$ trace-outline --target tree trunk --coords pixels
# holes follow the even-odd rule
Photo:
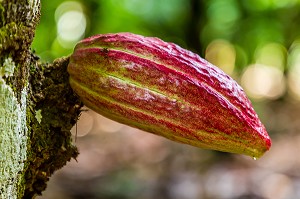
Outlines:
[[[76,157],[78,153],[76,148],[72,143],[71,135],[69,131],[76,121],[78,116],[81,105],[68,84],[68,76],[66,69],[68,62],[68,58],[59,59],[52,64],[45,64],[39,63],[39,59],[30,52],[30,46],[33,39],[36,26],[38,24],[40,15],[40,0],[2,0],[0,3],[0,196],[5,199],[12,198],[32,198],[44,190],[50,175],[56,170],[62,167],[72,157]]]

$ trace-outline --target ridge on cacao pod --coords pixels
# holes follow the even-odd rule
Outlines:
[[[163,136],[171,140],[202,148],[248,155],[257,158],[261,157],[271,146],[271,141],[264,126],[259,119],[244,91],[234,80],[218,68],[196,54],[182,48],[175,44],[166,42],[154,37],[146,37],[130,33],[118,33],[96,35],[81,41],[77,44],[70,58],[68,69],[70,76],[70,84],[72,88],[86,106],[100,114],[121,123],[152,133]]]

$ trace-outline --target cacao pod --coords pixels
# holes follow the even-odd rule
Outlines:
[[[83,40],[77,44],[70,58],[68,69],[70,76],[70,85],[86,106],[102,115],[119,122],[134,127],[159,135],[178,142],[184,143],[202,148],[244,154],[257,158],[264,154],[271,146],[271,141],[264,126],[260,121],[244,91],[234,80],[218,68],[196,54],[182,48],[175,44],[165,42],[157,38],[145,37],[129,33],[95,35]]]

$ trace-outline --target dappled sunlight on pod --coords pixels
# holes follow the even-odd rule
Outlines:
[[[241,84],[242,86],[250,97],[256,99],[272,99],[272,100],[276,99],[280,97],[284,94],[285,90],[285,78],[283,72],[275,67],[258,64],[254,64],[256,65],[251,65],[247,67],[247,68],[244,72],[241,78]]]

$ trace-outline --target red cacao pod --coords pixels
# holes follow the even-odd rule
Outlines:
[[[129,33],[97,35],[83,40],[77,44],[70,58],[68,69],[70,76],[70,85],[87,107],[111,119],[167,138],[175,141],[188,144],[202,148],[249,155],[258,158],[271,147],[271,141],[264,126],[260,121],[244,91],[236,82],[222,71],[199,56],[172,43],[165,42],[157,38],[145,37]]]

